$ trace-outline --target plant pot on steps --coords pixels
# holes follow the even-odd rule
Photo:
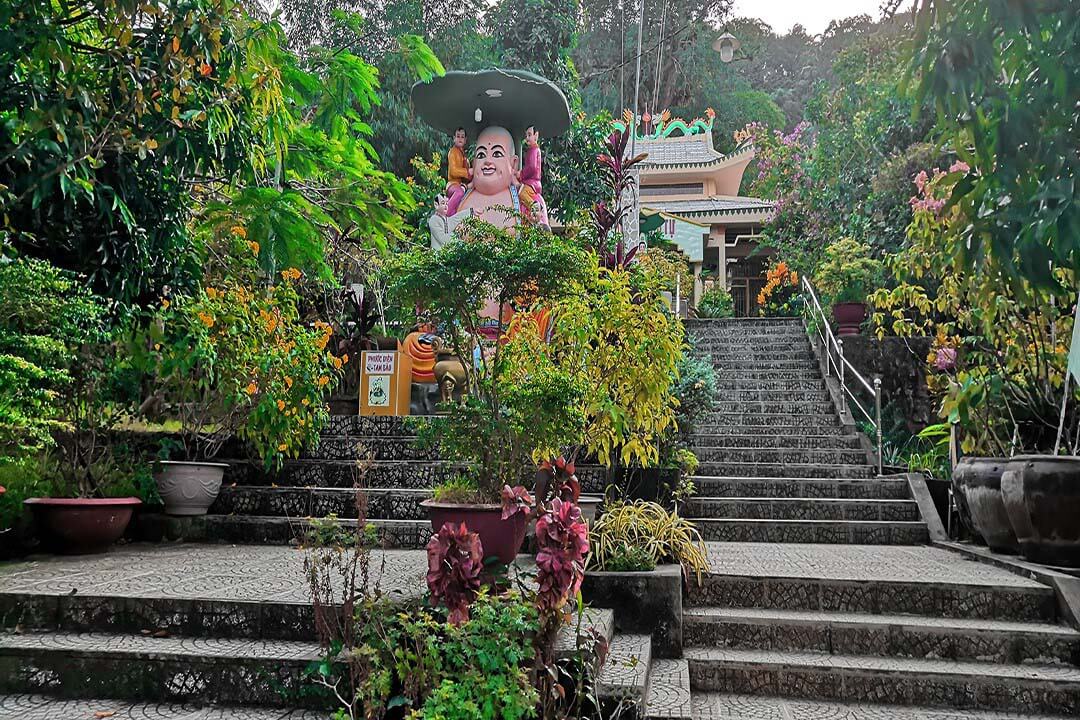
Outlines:
[[[426,509],[433,531],[437,532],[447,522],[457,525],[463,522],[470,532],[479,534],[484,559],[495,556],[500,563],[507,565],[513,562],[522,546],[525,536],[528,520],[526,513],[517,513],[505,520],[502,519],[502,506],[494,504],[473,505],[469,504],[444,503],[429,499],[422,502],[421,506]]]
[[[139,499],[132,497],[119,498],[28,498],[23,504],[31,510],[42,542],[50,550],[63,554],[88,554],[104,552],[115,542],[122,537],[131,520],[134,509],[142,503]]]
[[[1031,455],[1014,457],[1007,465],[1001,481],[1001,487],[1004,504],[1024,557],[1033,562],[1049,565],[1074,568],[1080,567],[1080,457],[1070,456]]]
[[[173,461],[160,461],[161,468],[155,475],[157,486],[165,507],[165,512],[170,515],[185,516],[204,515],[219,493],[224,472],[228,465],[221,463]]]
[[[1004,504],[1001,488],[1001,477],[1008,461],[1001,458],[965,457],[958,464],[953,474],[961,488],[975,528],[993,552],[1015,554],[1020,550]]]
[[[578,505],[583,519],[591,526],[597,515],[599,508],[603,502],[604,498],[598,495],[589,495],[581,494],[578,499]]]
[[[858,302],[844,302],[834,304],[832,311],[834,319],[837,325],[837,336],[853,336],[860,334],[861,326],[866,317],[866,307],[864,303]]]

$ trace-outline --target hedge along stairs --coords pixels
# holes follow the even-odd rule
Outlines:
[[[713,359],[722,395],[709,422],[695,429],[692,441],[702,463],[685,515],[697,524],[707,542],[712,570],[701,586],[689,586],[683,600],[684,659],[688,664],[694,718],[918,718],[927,720],[1080,715],[1080,633],[1062,624],[1052,588],[1025,577],[965,559],[953,552],[928,546],[928,531],[905,477],[876,477],[866,443],[843,421],[832,401],[800,320],[780,318],[689,322],[696,351]]]

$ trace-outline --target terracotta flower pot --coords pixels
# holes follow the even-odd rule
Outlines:
[[[52,550],[64,554],[86,554],[103,552],[123,535],[131,519],[134,509],[142,503],[139,499],[132,497],[120,498],[29,498],[23,502],[32,512],[44,544]]]
[[[860,334],[862,324],[866,318],[866,307],[864,303],[858,302],[835,303],[832,310],[834,319],[837,325],[837,336],[851,336]]]
[[[502,506],[493,504],[475,505],[438,502],[434,500],[425,500],[421,504],[427,511],[432,528],[436,532],[447,522],[458,524],[464,522],[469,531],[479,534],[484,559],[496,556],[499,562],[507,565],[513,562],[522,546],[526,534],[527,518],[525,514],[520,512],[505,520],[502,519]]]
[[[975,528],[986,541],[992,551],[1015,554],[1020,550],[1004,504],[1001,489],[1001,478],[1008,460],[999,458],[966,457],[959,462],[953,474],[962,489]]]
[[[170,515],[187,516],[204,515],[219,493],[224,471],[229,465],[220,463],[170,461],[161,461],[161,470],[154,476],[165,507],[165,512]]]
[[[1014,457],[1008,464],[1002,477],[1001,486],[1004,504],[1024,557],[1034,562],[1065,567],[1080,567],[1080,457],[1069,456],[1031,455]]]

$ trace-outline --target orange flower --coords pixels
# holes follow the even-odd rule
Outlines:
[[[332,363],[336,369],[340,370],[343,365],[342,359],[334,356],[331,356]]]
[[[258,255],[260,251],[260,246],[258,242],[252,241],[248,243],[252,251],[254,255]]]
[[[165,309],[169,308],[170,304],[171,304],[169,300],[167,298],[163,298],[161,302],[163,308]]]
[[[307,406],[310,404],[310,400],[306,397],[301,400],[302,404],[302,405]]]
[[[799,282],[798,274],[793,270],[790,275],[790,281],[792,286],[797,286]]]
[[[286,384],[287,388],[291,388],[293,384],[293,379],[289,376],[285,376],[284,380]]]
[[[284,443],[280,443],[277,448],[279,452],[283,452],[287,450],[288,445]]]
[[[219,294],[216,289],[212,287],[208,287],[205,292],[208,297],[212,299],[216,299]]]
[[[231,230],[232,234],[238,237],[243,238],[247,237],[247,232],[245,228],[241,226],[237,225],[232,227]]]
[[[349,356],[348,354],[344,354],[341,359],[343,363],[347,363],[349,360]]]
[[[296,280],[301,277],[301,273],[298,269],[294,268],[289,268],[281,272],[281,275],[284,280]]]
[[[213,316],[201,311],[197,313],[199,319],[207,328],[211,328],[215,324],[215,320]]]
[[[326,376],[320,376],[318,380],[318,384],[321,388],[322,387],[326,386],[329,382],[329,378]]]
[[[257,391],[257,386],[253,381],[246,386],[245,391],[249,396],[254,395]]]
[[[277,402],[277,407],[279,411],[285,410],[286,404],[284,401],[279,399]]]

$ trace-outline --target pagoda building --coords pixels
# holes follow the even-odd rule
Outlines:
[[[648,156],[640,166],[640,199],[643,215],[662,215],[661,233],[689,258],[695,281],[687,299],[694,305],[713,284],[721,284],[733,294],[736,316],[756,315],[756,296],[765,283],[765,269],[770,250],[759,247],[760,231],[775,206],[772,201],[739,195],[744,173],[754,156],[754,147],[743,145],[728,156],[715,151],[712,134],[714,113],[710,110],[705,118],[689,122],[670,118],[666,112],[651,125],[649,115],[643,116],[644,130],[635,139],[635,154],[647,152]],[[629,113],[623,122],[615,126],[624,130]]]

